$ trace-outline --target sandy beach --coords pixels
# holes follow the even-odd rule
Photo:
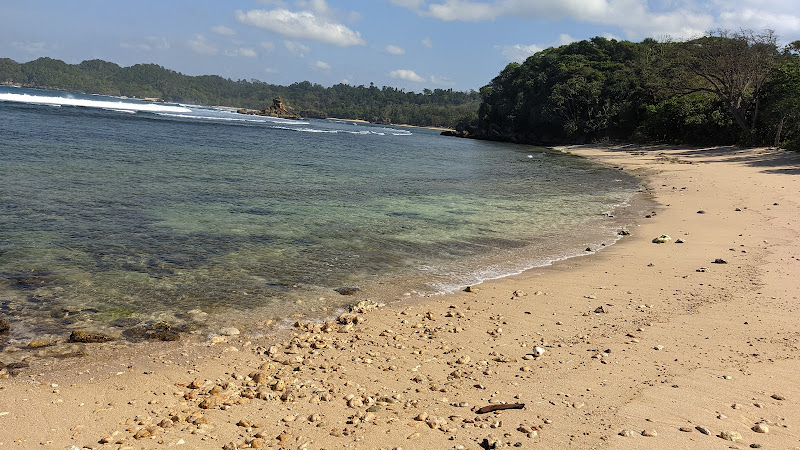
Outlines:
[[[640,175],[656,207],[627,228],[628,233],[616,244],[595,253],[478,285],[466,292],[420,299],[397,292],[382,298],[353,298],[361,307],[327,323],[298,323],[296,329],[265,337],[246,329],[230,329],[202,343],[145,343],[122,355],[85,343],[89,357],[37,361],[24,368],[5,367],[0,374],[0,448],[187,448],[388,449],[571,448],[653,449],[800,448],[800,240],[800,155],[771,149],[574,146],[561,149]],[[665,243],[652,242],[663,234]]]

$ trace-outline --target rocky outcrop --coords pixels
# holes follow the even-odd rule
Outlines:
[[[298,120],[300,116],[288,110],[282,102],[281,98],[277,97],[273,99],[273,105],[267,107],[262,110],[238,109],[237,112],[241,114],[245,114],[256,115]]]

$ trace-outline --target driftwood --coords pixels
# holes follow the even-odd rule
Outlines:
[[[482,407],[476,410],[476,414],[482,414],[500,410],[513,409],[520,409],[524,408],[525,404],[521,403],[512,403],[508,404],[494,404]]]

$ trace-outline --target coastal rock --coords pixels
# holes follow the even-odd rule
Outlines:
[[[234,327],[227,327],[220,329],[220,334],[226,336],[236,336],[240,334],[240,330]]]
[[[84,331],[78,330],[74,330],[71,334],[68,341],[75,343],[100,343],[110,341],[114,338],[101,333],[89,333]]]
[[[288,110],[279,97],[274,97],[272,105],[261,110],[252,110],[244,108],[238,109],[236,113],[244,114],[265,116],[296,120],[300,119],[300,116]]]
[[[354,287],[341,287],[334,290],[341,295],[348,296],[356,295],[360,290],[360,288]]]
[[[735,442],[740,441],[743,439],[741,434],[735,431],[725,430],[725,431],[720,432],[719,437],[725,440],[727,440]]]

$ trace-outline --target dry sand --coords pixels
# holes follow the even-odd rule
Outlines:
[[[564,149],[641,175],[660,207],[629,228],[631,235],[597,253],[477,286],[477,290],[408,303],[385,300],[389,305],[343,318],[341,322],[293,330],[295,337],[270,340],[247,332],[202,344],[143,344],[135,355],[106,355],[100,346],[93,357],[36,364],[0,381],[0,448],[300,448],[427,449],[520,447],[524,448],[711,449],[758,447],[776,449],[800,448],[800,304],[800,204],[800,157],[779,150],[723,148],[693,149],[586,146]],[[521,402],[525,407],[479,414],[478,407]],[[672,240],[656,245],[652,239],[666,233]]]

